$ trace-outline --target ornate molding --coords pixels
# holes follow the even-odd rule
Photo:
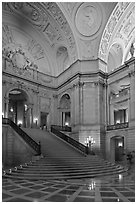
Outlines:
[[[4,1],[3,6],[3,10],[5,10],[12,13],[13,15],[14,13],[18,16],[22,16],[21,17],[24,21],[22,22],[26,23],[26,19],[32,24],[42,33],[46,36],[46,38],[51,47],[54,45],[64,41],[65,44],[67,44],[67,48],[69,49],[69,53],[71,56],[72,61],[76,60],[76,46],[74,37],[70,27],[64,15],[57,4],[54,2],[44,2],[40,3],[36,2],[9,2],[5,3]]]
[[[134,3],[132,2],[119,2],[116,6],[113,12],[110,17],[106,26],[103,33],[99,49],[99,53],[98,54],[100,59],[101,59],[106,62],[107,62],[107,59],[109,51],[110,46],[115,42],[119,42],[122,41],[124,46],[123,48],[125,49],[128,45],[132,39],[132,38],[134,35],[135,24],[134,21]]]
[[[80,82],[80,81],[72,85],[72,88],[78,88],[79,87],[80,88],[84,86],[85,82]]]
[[[101,26],[102,21],[103,17],[102,10],[99,4],[94,2],[88,2],[81,4],[77,10],[75,17],[75,22],[76,28],[78,32],[82,38],[84,37],[93,38],[94,35],[97,34]]]
[[[25,52],[21,46],[21,45],[10,44],[10,45],[3,48],[2,53],[2,57],[11,64],[11,66],[13,70],[16,74],[27,76],[31,76],[32,75],[31,70],[36,71],[38,68],[38,66],[28,58]]]

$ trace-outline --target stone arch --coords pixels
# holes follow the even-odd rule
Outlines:
[[[109,72],[117,68],[122,65],[123,59],[123,51],[122,47],[119,43],[115,43],[110,47],[108,56],[107,61],[107,68],[108,72]]]
[[[58,68],[61,72],[65,70],[69,65],[69,55],[68,50],[66,46],[62,45],[63,46],[59,46],[57,49],[56,53],[56,57]]]
[[[25,93],[28,98],[29,103],[32,104],[33,104],[33,100],[31,95],[30,94],[24,87],[20,87],[19,85],[14,85],[10,87],[6,90],[5,97],[6,98],[8,98],[9,97],[9,93],[13,90],[18,90],[16,89],[23,91]]]
[[[11,87],[6,91],[5,98],[5,102],[4,117],[11,119],[14,122],[18,125],[20,124],[25,127],[32,127],[33,121],[33,103],[32,98],[25,88],[24,88],[20,86],[15,85]]]
[[[71,126],[71,99],[69,94],[67,93],[66,93],[62,95],[59,100],[59,107],[60,111],[61,123],[62,126]]]

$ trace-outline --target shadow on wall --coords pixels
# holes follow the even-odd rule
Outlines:
[[[37,153],[27,144],[25,142],[11,127],[7,125],[3,125],[2,128],[2,160],[3,168],[15,167],[16,166],[32,160],[32,156]]]

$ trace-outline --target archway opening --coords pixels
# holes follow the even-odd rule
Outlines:
[[[114,136],[116,137],[112,137],[111,140],[110,144],[111,154],[111,161],[114,162],[121,162],[123,160],[124,150],[124,137],[120,136]]]
[[[108,72],[112,71],[122,65],[123,53],[122,48],[117,42],[115,45],[114,43],[110,49],[108,57],[108,63],[107,61],[108,67]]]
[[[28,104],[29,104],[29,100],[27,95],[23,90],[19,89],[12,89],[14,90],[10,91],[9,96],[9,103],[8,114],[8,118],[18,125],[24,127],[29,127],[30,125],[30,116]]]
[[[68,94],[64,94],[61,99],[60,102],[61,117],[61,124],[62,126],[66,126],[70,127],[71,125],[71,113],[70,111],[71,107],[71,103],[70,96]]]

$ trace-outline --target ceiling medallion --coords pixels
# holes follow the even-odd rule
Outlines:
[[[102,13],[101,9],[97,3],[83,3],[78,9],[76,13],[75,20],[75,24],[78,31],[80,35],[84,36],[85,37],[90,37],[94,35],[98,32],[100,27],[101,27],[102,17]]]

